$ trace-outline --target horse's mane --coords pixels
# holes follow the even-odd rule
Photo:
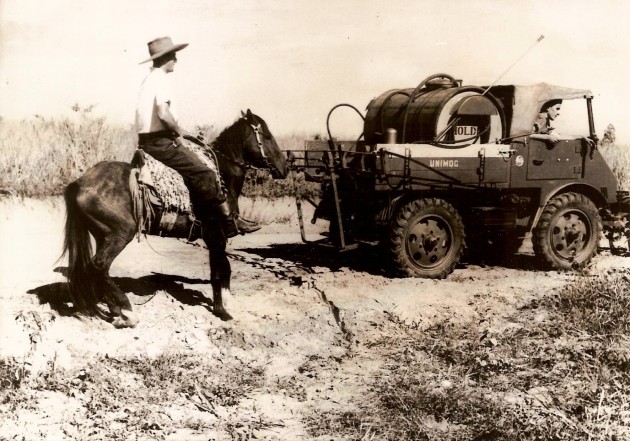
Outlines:
[[[212,143],[212,147],[218,147],[223,149],[235,146],[240,144],[241,139],[241,135],[236,129],[242,118],[239,118],[232,124],[224,129],[215,139]]]

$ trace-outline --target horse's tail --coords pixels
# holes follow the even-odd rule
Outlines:
[[[67,275],[70,294],[75,307],[81,312],[91,315],[100,315],[97,306],[98,301],[92,275],[91,268],[92,246],[86,218],[81,211],[77,201],[79,186],[78,182],[74,181],[67,186],[64,193],[66,208],[66,214],[65,235],[62,256],[68,255],[68,264]]]

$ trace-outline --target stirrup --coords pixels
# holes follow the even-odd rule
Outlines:
[[[237,219],[236,221],[235,217],[231,214],[223,218],[223,229],[227,239],[232,238],[240,234],[242,234],[238,226]]]

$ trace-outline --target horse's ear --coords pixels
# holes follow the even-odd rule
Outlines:
[[[247,110],[247,115],[248,119],[252,119],[253,117],[252,113],[250,109]]]
[[[246,114],[241,110],[241,112],[242,118],[246,118]]]

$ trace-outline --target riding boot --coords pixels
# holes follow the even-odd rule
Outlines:
[[[215,207],[224,232],[227,239],[234,237],[240,233],[235,219],[230,209],[229,205],[227,201],[225,201]]]
[[[217,206],[217,213],[220,215],[223,228],[227,238],[230,238],[240,234],[242,235],[252,233],[259,230],[261,227],[257,224],[253,222],[241,219],[236,213],[232,212],[227,201],[226,201]]]
[[[237,216],[237,225],[239,229],[242,233],[240,234],[245,234],[252,233],[261,229],[261,226],[256,223],[256,222],[249,220],[243,218],[238,215]]]

